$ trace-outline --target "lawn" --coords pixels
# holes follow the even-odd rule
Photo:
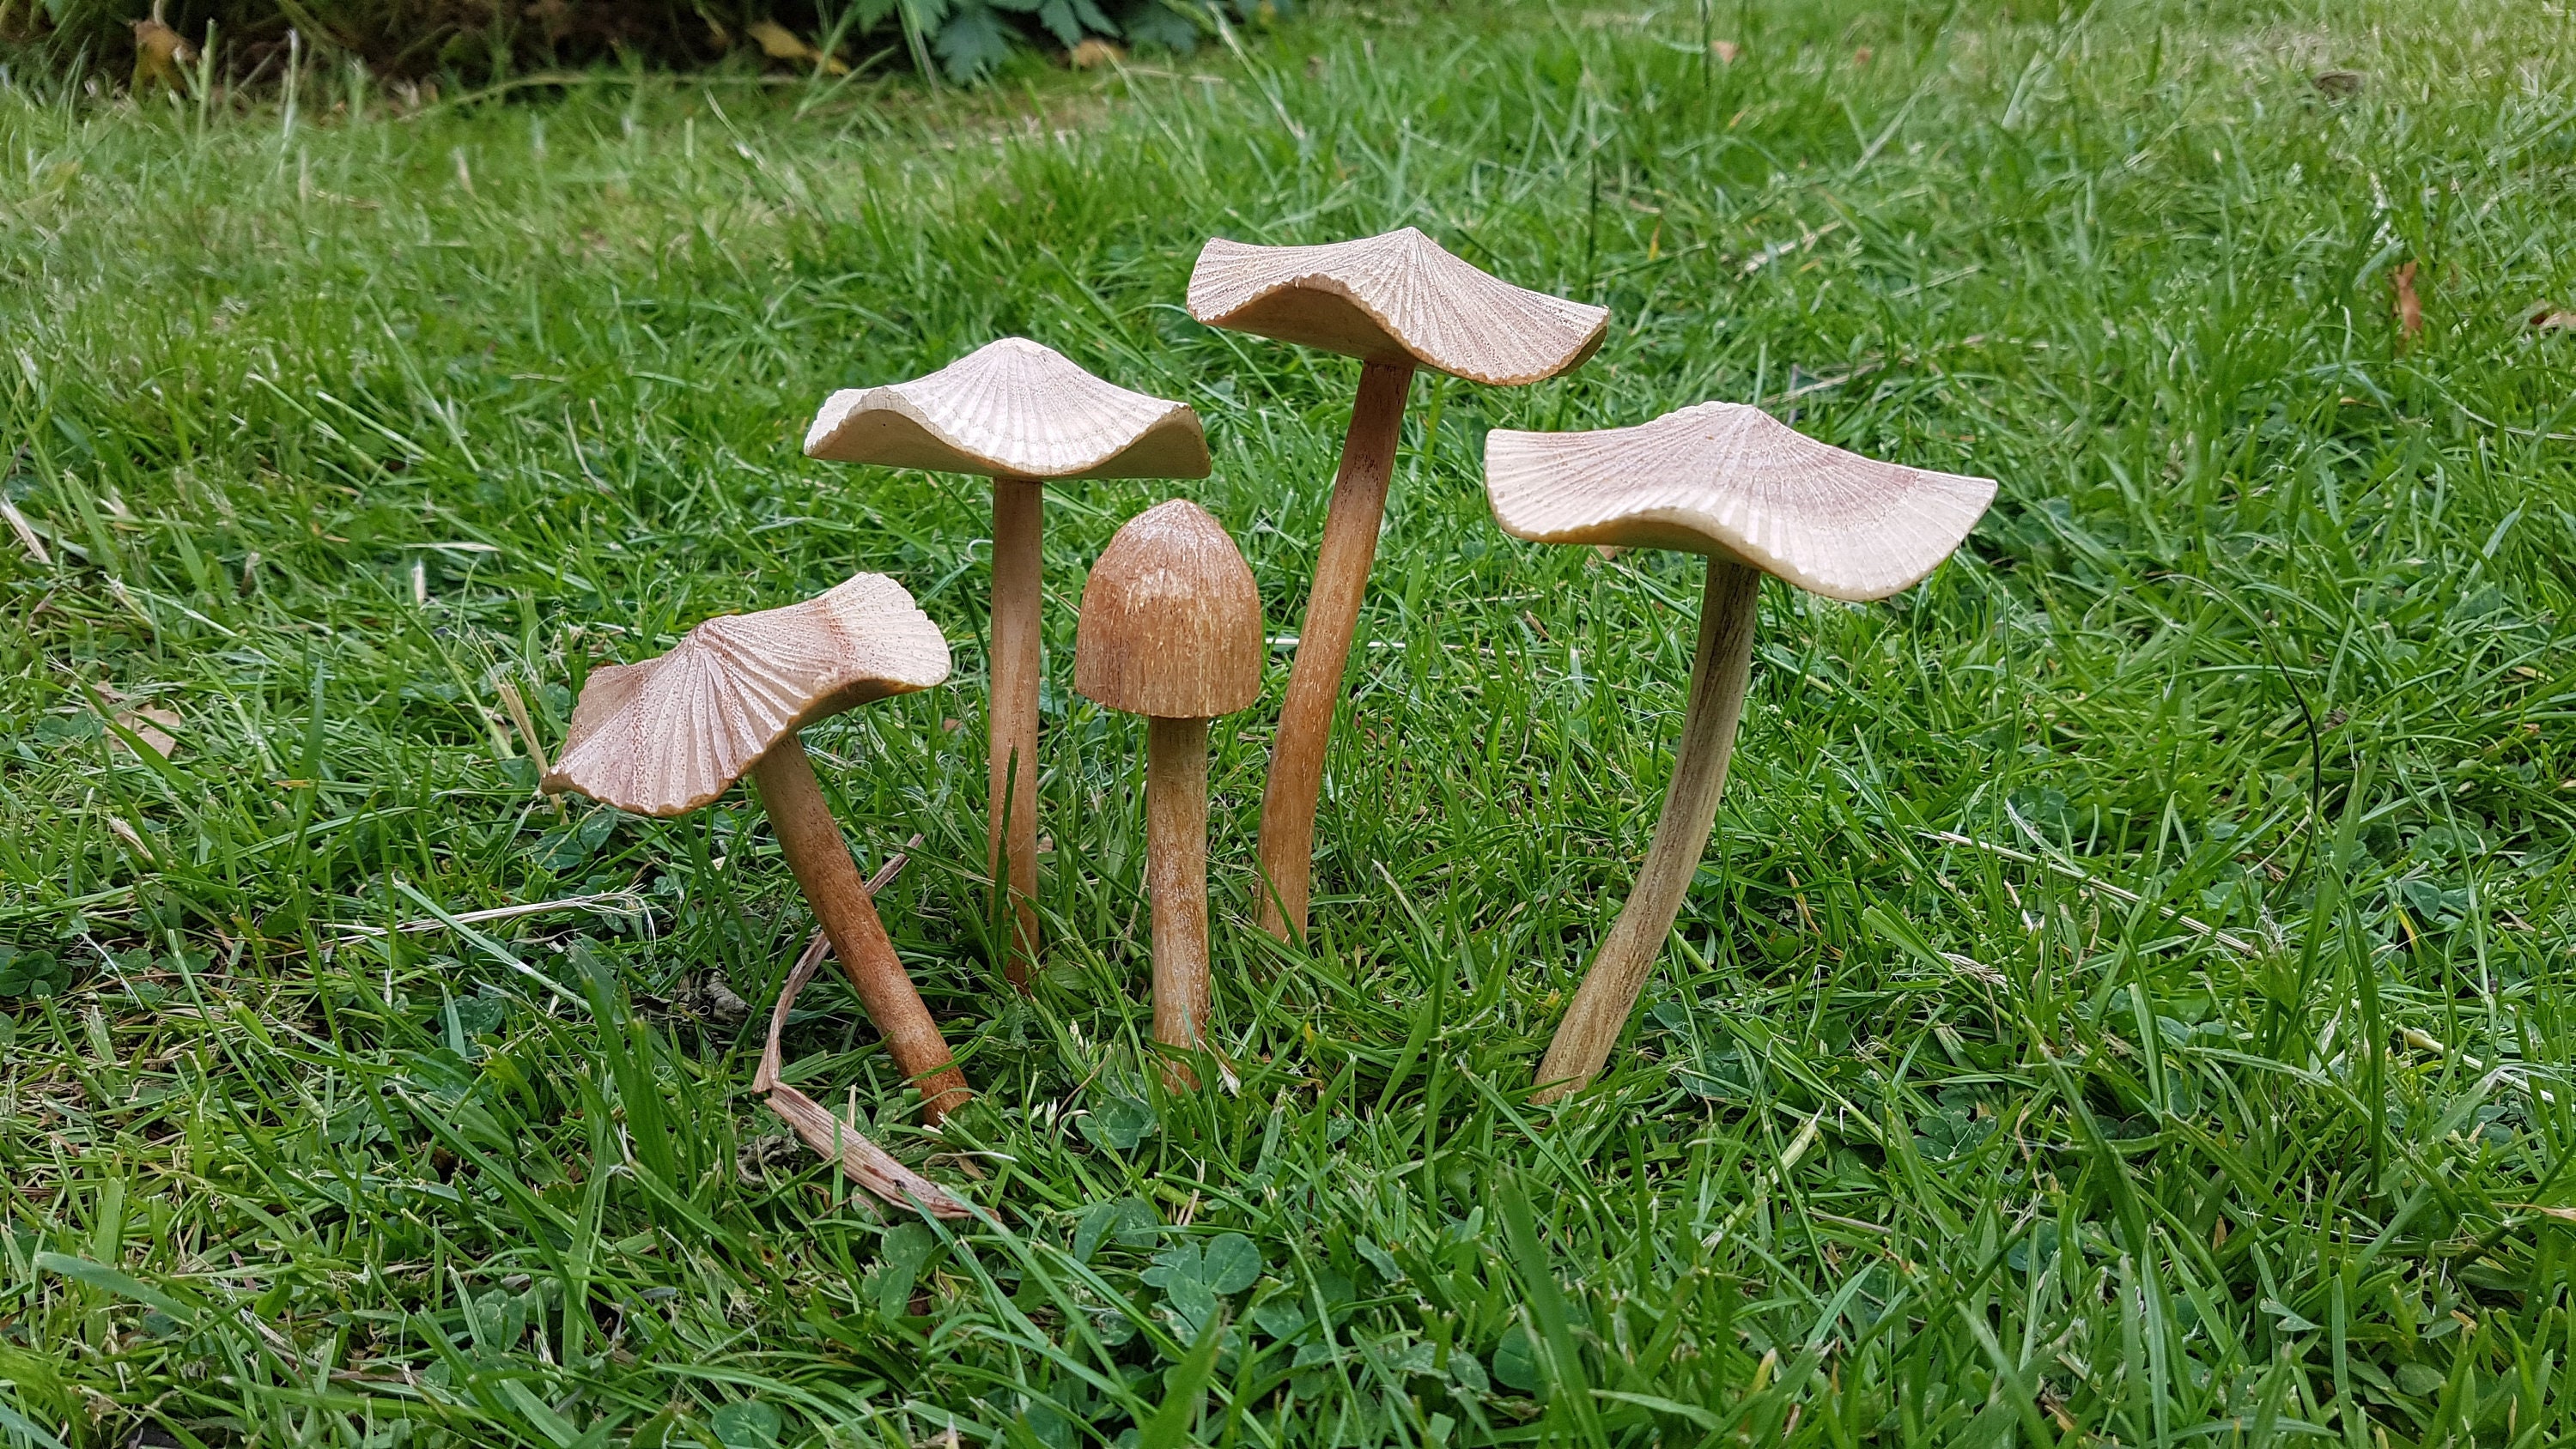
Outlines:
[[[2576,1437],[2570,823],[2576,823],[2576,330],[2532,321],[2576,302],[2576,42],[2564,7],[2465,0],[1560,3],[1324,3],[1223,47],[1077,74],[1026,61],[986,91],[629,76],[404,110],[339,70],[236,113],[0,87],[0,488],[22,521],[0,553],[0,1443],[14,1445],[1952,1443],[2562,1444]],[[1248,924],[1253,836],[1276,693],[1214,731],[1215,1033],[1241,1080],[1176,1092],[1147,1065],[1140,724],[1070,693],[1082,571],[1123,518],[1174,492],[1204,502],[1242,544],[1276,635],[1295,634],[1357,364],[1192,323],[1178,305],[1201,240],[1331,241],[1408,223],[1504,278],[1612,308],[1608,344],[1569,378],[1513,390],[1419,379],[1320,818],[1316,936],[1291,950]],[[2002,484],[1968,545],[1918,589],[1863,607],[1765,585],[1752,695],[1714,843],[1612,1070],[1586,1094],[1531,1107],[1530,1073],[1652,833],[1693,643],[1694,561],[1511,542],[1481,496],[1484,431],[1627,425],[1709,397],[1757,402],[1826,442]],[[863,867],[914,845],[881,906],[982,1101],[932,1135],[837,977],[807,991],[787,1033],[795,1081],[987,1214],[955,1229],[854,1201],[751,1092],[763,1018],[812,922],[745,794],[668,824],[539,799],[512,693],[548,751],[590,666],[651,656],[703,617],[795,601],[865,568],[901,578],[953,642],[952,683],[837,718],[808,737]],[[975,480],[808,462],[797,444],[829,389],[911,376],[1014,332],[1203,414],[1215,476],[1050,490],[1043,800],[1050,962],[1026,1000],[1001,985],[981,823],[988,491]],[[581,897],[468,932],[400,923]]]

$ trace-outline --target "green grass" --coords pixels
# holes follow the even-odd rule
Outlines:
[[[0,1017],[0,1444],[357,1444],[1113,1444],[2566,1443],[2576,1439],[2570,859],[2576,340],[2525,324],[2536,303],[2576,308],[2576,76],[2565,10],[2481,0],[1718,5],[1740,61],[1704,63],[1700,12],[1493,4],[1339,7],[1178,73],[1023,77],[986,97],[612,82],[503,108],[217,115],[0,94],[0,483],[54,559],[0,537],[0,941],[71,976]],[[1327,240],[1412,222],[1507,278],[1611,306],[1609,345],[1573,378],[1517,391],[1420,382],[1322,818],[1317,940],[1292,954],[1243,923],[1267,710],[1216,730],[1217,1029],[1242,1088],[1172,1094],[1144,1064],[1140,729],[1066,689],[1081,570],[1123,517],[1176,490],[1224,519],[1293,634],[1356,365],[1191,324],[1177,306],[1200,239]],[[820,767],[867,864],[923,836],[884,909],[986,1105],[930,1137],[842,986],[818,981],[791,1029],[796,1078],[991,1214],[954,1235],[854,1204],[749,1093],[758,1027],[712,1013],[712,975],[763,1012],[811,924],[748,801],[660,824],[541,803],[497,690],[513,680],[551,738],[591,663],[648,656],[707,614],[790,602],[864,567],[901,577],[956,642],[956,680],[816,729]],[[1613,1072],[1556,1109],[1523,1103],[1535,1058],[1642,853],[1663,790],[1697,597],[1691,560],[1515,544],[1492,527],[1478,485],[1485,428],[1625,425],[1703,398],[1757,399],[1835,444],[2002,481],[1993,514],[1928,584],[1872,608],[1766,589],[1754,689],[1716,843]],[[1053,964],[1026,1003],[999,987],[981,859],[984,490],[973,481],[810,464],[795,444],[827,389],[916,374],[1010,331],[1202,411],[1218,462],[1204,484],[1080,484],[1052,494],[1045,801]],[[641,905],[386,939],[349,926],[601,892]],[[175,759],[139,760],[84,688],[177,714]],[[2396,336],[2387,269],[2420,260],[2425,332]]]

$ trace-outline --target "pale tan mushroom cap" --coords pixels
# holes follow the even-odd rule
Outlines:
[[[1187,292],[1187,309],[1197,321],[1375,361],[1413,363],[1479,383],[1516,386],[1553,377],[1578,365],[1601,346],[1608,310],[1508,284],[1455,256],[1412,226],[1373,237],[1324,245],[1254,246],[1223,239],[1209,240],[1197,261]]]
[[[1910,468],[1867,458],[1808,438],[1753,406],[1709,401],[1630,428],[1558,433],[1493,430],[1486,441],[1486,486],[1498,522],[1505,532],[1530,541],[1653,547],[1733,557],[1813,593],[1850,602],[1882,599],[1916,583],[1956,549],[1997,492],[1994,480]]]
[[[804,452],[815,459],[1020,478],[1199,478],[1211,470],[1200,418],[1187,405],[1114,386],[1040,343],[1016,337],[998,340],[927,376],[898,384],[836,391],[824,402],[806,436]]]
[[[667,654],[641,663],[594,667],[579,698],[560,757],[541,785],[550,793],[572,790],[631,813],[665,817],[685,814],[717,798],[765,753],[809,723],[872,700],[935,686],[949,674],[949,652],[942,635],[902,586],[884,575],[861,573],[816,598],[786,607],[704,620]]]
[[[1074,683],[1077,692],[1119,711],[1169,719],[1209,718],[1246,708],[1260,697],[1266,650],[1258,586],[1235,545],[1216,519],[1194,502],[1175,498],[1141,513],[1121,527],[1092,568],[1084,590],[1078,623]]]

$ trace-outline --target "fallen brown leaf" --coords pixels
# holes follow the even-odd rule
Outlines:
[[[175,757],[177,742],[172,732],[186,727],[183,718],[173,711],[154,707],[142,707],[116,715],[116,723],[133,734],[163,759],[168,760]]]
[[[135,697],[103,681],[89,685],[93,704],[101,714],[110,716],[116,725],[132,733],[165,760],[173,757],[177,742],[170,732],[185,728],[184,718],[172,711],[148,705],[139,705],[130,709],[115,708]],[[115,742],[118,748],[131,750],[119,737]]]
[[[1738,44],[1729,40],[1720,39],[1712,42],[1710,48],[1713,53],[1722,64],[1731,65],[1743,54],[1743,48]]]
[[[819,62],[825,73],[835,75],[847,74],[848,66],[836,58],[826,56],[802,38],[772,20],[761,20],[747,26],[745,32],[769,58],[809,65]]]
[[[2529,324],[2534,330],[2551,331],[2576,331],[2576,312],[2543,306],[2529,317]]]
[[[1112,42],[1095,37],[1084,39],[1071,48],[1069,58],[1072,68],[1079,70],[1088,70],[1116,64],[1124,58],[1124,52]],[[1310,70],[1312,74],[1311,62],[1321,57],[1310,57]]]
[[[2316,74],[2312,79],[2315,88],[2327,96],[2340,99],[2355,95],[2363,88],[2366,78],[2362,72],[2346,69],[2330,69]]]
[[[105,820],[112,832],[136,854],[148,864],[155,862],[155,855],[148,844],[131,824],[116,816],[110,814]]]
[[[2423,330],[2423,317],[2421,301],[2415,287],[2418,263],[2410,259],[2392,269],[2390,275],[2393,291],[2393,313],[2399,329],[2401,345],[2412,342]]]
[[[1873,50],[1869,47],[1860,47],[1853,53],[1852,64],[1856,67],[1867,67],[1873,61]]]
[[[139,96],[148,85],[161,85],[174,92],[185,91],[185,79],[181,67],[195,63],[198,57],[195,47],[163,21],[164,0],[155,0],[150,17],[130,22],[137,54],[129,87]]]
[[[52,561],[40,538],[16,506],[4,493],[0,493],[0,517],[4,517],[18,541],[33,562],[41,566],[50,566]]]

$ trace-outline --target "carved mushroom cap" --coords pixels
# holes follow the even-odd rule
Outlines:
[[[1082,598],[1078,623],[1074,681],[1077,692],[1119,711],[1171,719],[1208,718],[1244,709],[1259,698],[1266,652],[1258,587],[1235,545],[1216,519],[1191,500],[1174,499],[1142,512],[1122,526],[1092,568]]]
[[[815,598],[779,609],[706,619],[667,654],[640,663],[594,667],[582,689],[560,757],[541,783],[548,793],[575,791],[628,812],[663,817],[685,814],[715,799],[772,748],[809,723],[875,699],[936,686],[949,672],[946,641],[901,585],[884,575],[861,573]]]
[[[1630,428],[1555,434],[1494,429],[1486,442],[1488,499],[1504,532],[1531,541],[1653,547],[1733,557],[1813,593],[1850,602],[1885,598],[1916,583],[1953,552],[1988,507],[1997,489],[1993,480],[1910,468],[1867,458],[1808,438],[1755,407],[1709,401]]]
[[[1520,385],[1559,375],[1591,356],[1605,337],[1607,310],[1508,284],[1448,252],[1419,230],[1407,227],[1378,236],[1325,245],[1259,246],[1214,238],[1203,247],[1187,291],[1187,310],[1200,322],[1377,361],[1414,363],[1482,384]]]
[[[816,459],[1021,478],[1196,478],[1208,475],[1210,460],[1200,419],[1189,406],[1114,386],[1040,343],[1017,337],[1000,339],[923,378],[879,387],[835,391],[823,404],[806,435],[805,453]]]

